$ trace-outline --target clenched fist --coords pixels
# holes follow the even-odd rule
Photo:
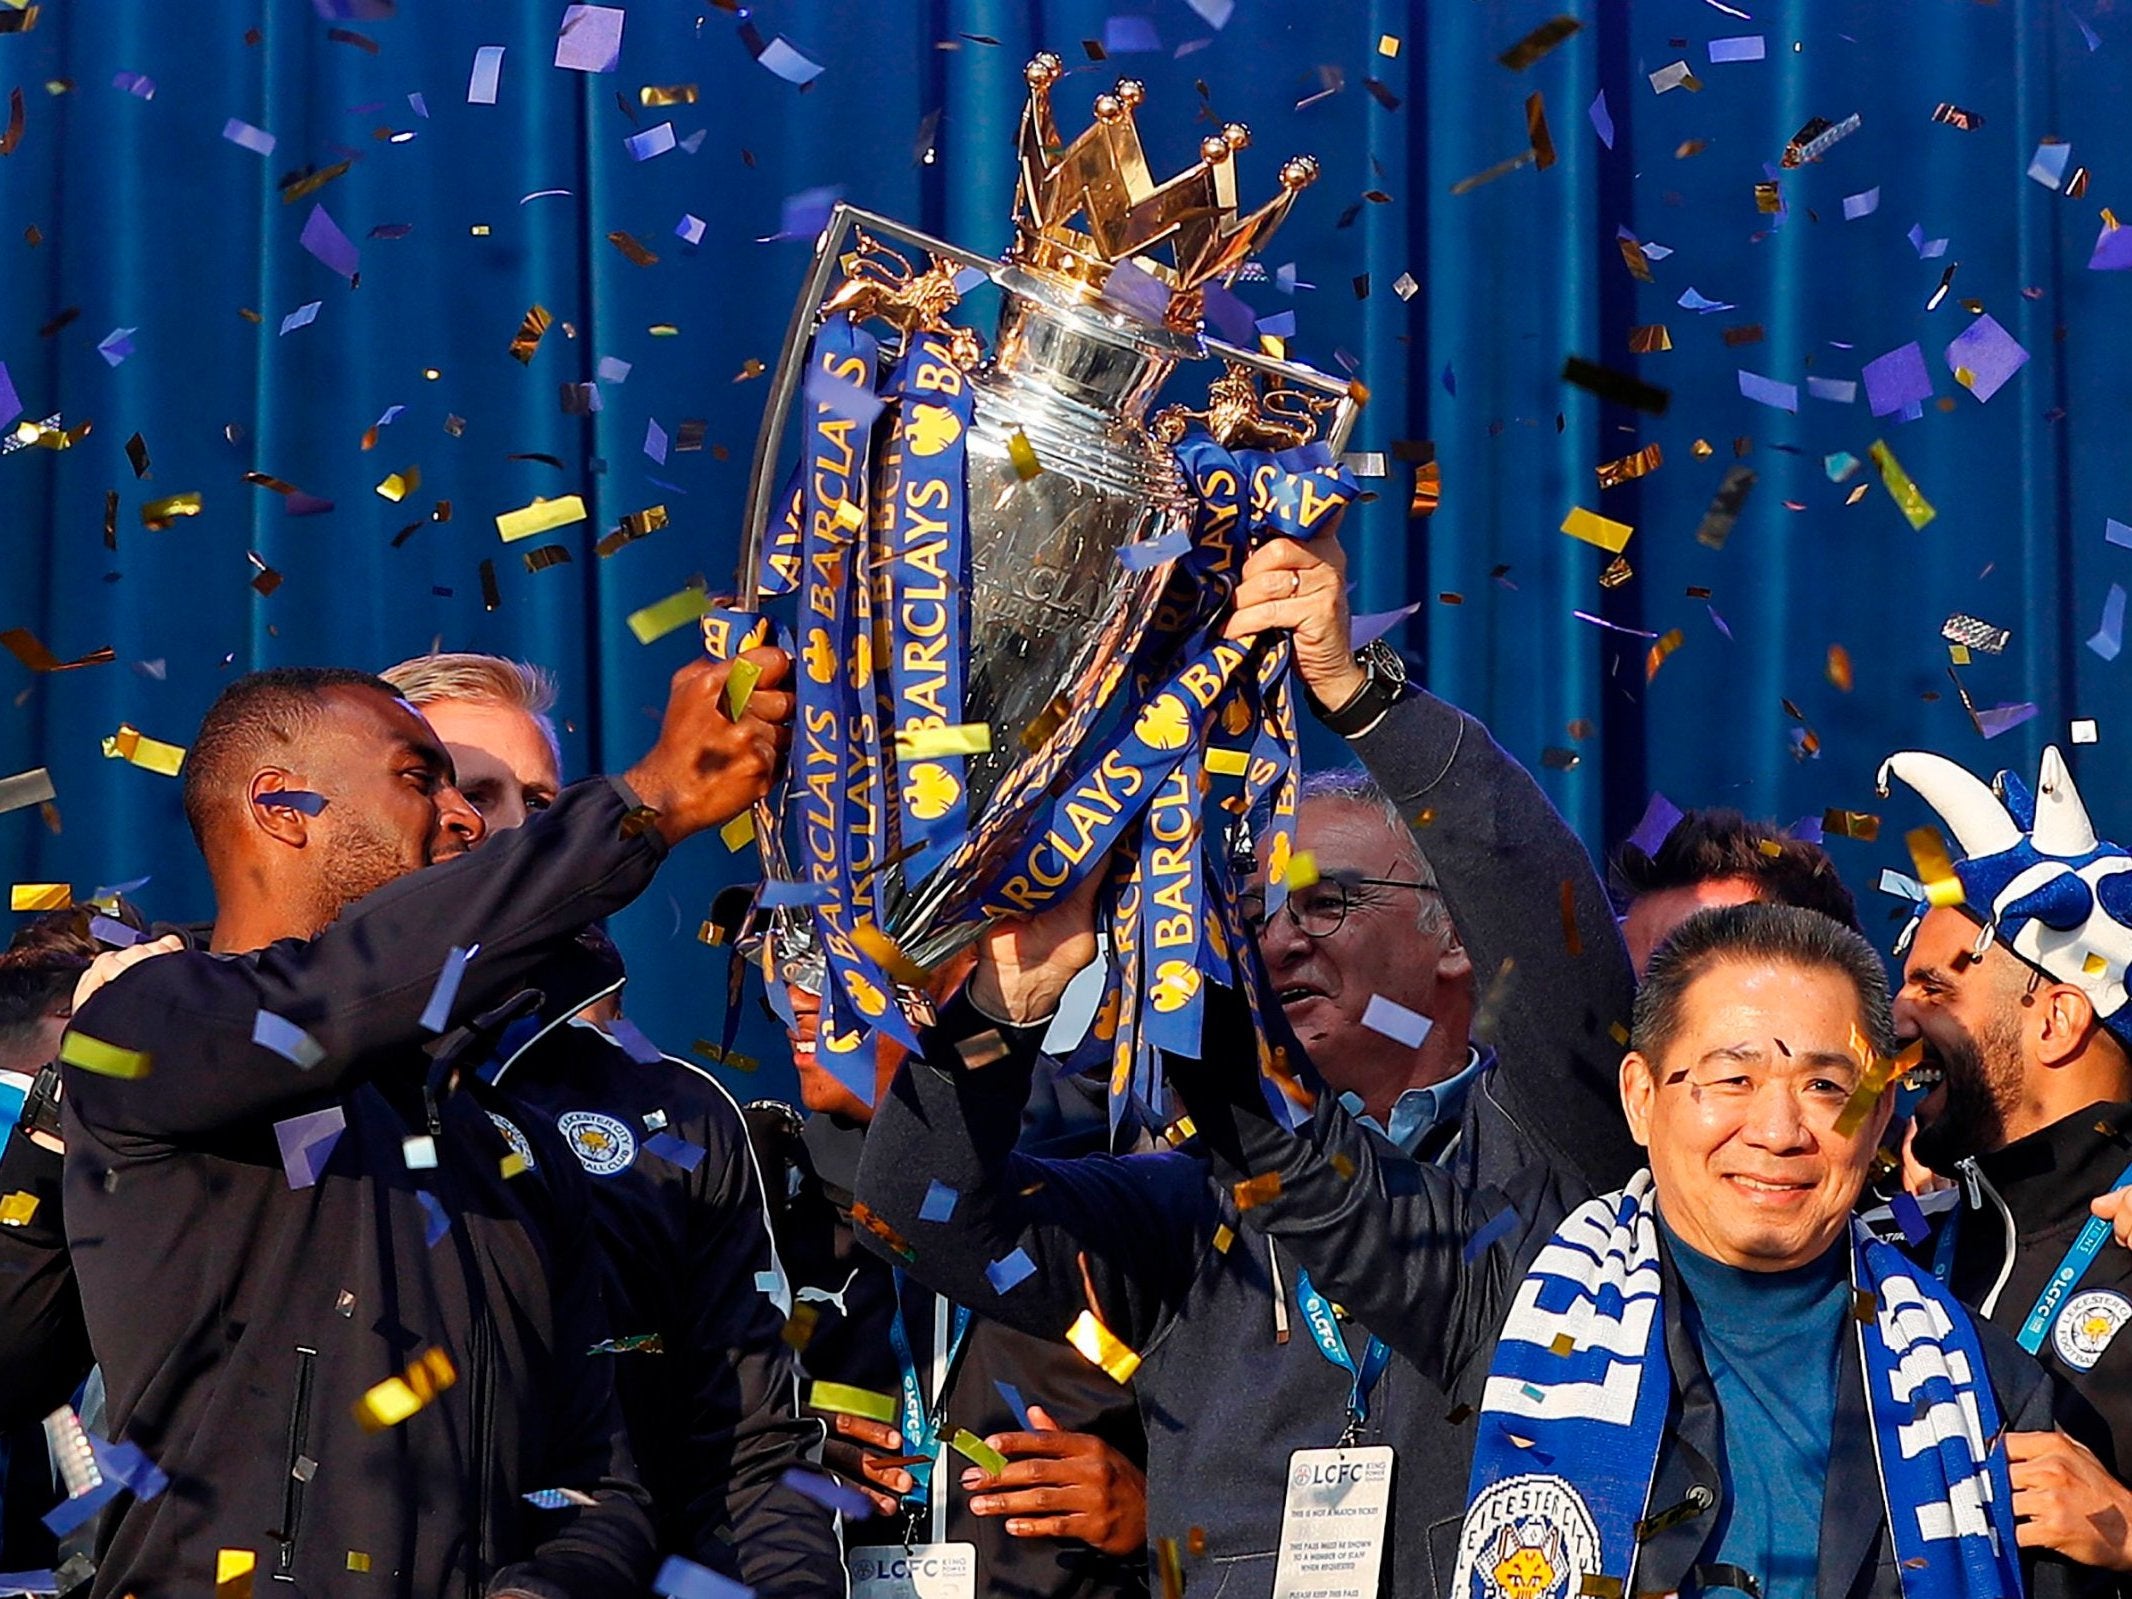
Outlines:
[[[790,741],[795,696],[781,686],[790,673],[791,659],[780,649],[765,647],[745,651],[738,659],[761,668],[761,676],[737,719],[729,712],[725,690],[734,662],[694,661],[674,673],[658,742],[623,778],[645,804],[658,812],[656,828],[670,846],[697,832],[724,824],[765,796],[778,777]]]

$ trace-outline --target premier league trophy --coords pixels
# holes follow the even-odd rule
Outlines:
[[[792,595],[799,706],[784,815],[768,803],[754,817],[767,877],[756,903],[771,916],[765,975],[821,984],[825,1064],[879,1029],[907,1042],[931,971],[995,916],[1039,911],[1113,857],[1107,885],[1112,987],[1098,1031],[1129,1073],[1145,1014],[1152,1044],[1196,1043],[1200,973],[1224,979],[1239,937],[1226,861],[1205,820],[1270,799],[1279,829],[1293,816],[1293,725],[1284,640],[1222,641],[1216,619],[1252,541],[1332,527],[1356,485],[1336,459],[1361,401],[1356,385],[1202,336],[1205,287],[1231,281],[1317,173],[1308,157],[1286,162],[1275,199],[1240,216],[1235,165],[1249,132],[1233,123],[1202,142],[1198,164],[1162,184],[1151,179],[1133,117],[1144,90],[1129,80],[1095,100],[1093,125],[1062,144],[1049,98],[1062,64],[1047,53],[1028,66],[1014,245],[998,263],[844,205],[832,214],[792,319],[754,461],[738,608],[705,621],[715,655],[767,635],[766,605]],[[1202,410],[1151,410],[1180,366],[1219,361]],[[1002,299],[991,350],[947,315],[987,281]],[[796,402],[804,427],[781,495],[786,413]]]

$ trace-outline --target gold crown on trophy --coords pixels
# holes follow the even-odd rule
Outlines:
[[[1145,96],[1144,84],[1127,78],[1094,101],[1094,122],[1069,145],[1060,141],[1049,90],[1065,73],[1059,56],[1046,52],[1035,57],[1024,71],[1031,90],[1019,137],[1020,178],[1015,213],[1018,240],[1009,258],[1027,268],[1099,290],[1116,264],[1134,258],[1174,294],[1165,322],[1181,331],[1196,327],[1201,312],[1203,284],[1230,279],[1282,222],[1299,192],[1318,177],[1317,161],[1307,155],[1291,158],[1280,169],[1281,192],[1255,212],[1239,217],[1234,155],[1251,142],[1248,127],[1232,122],[1202,141],[1198,163],[1161,185],[1152,180],[1133,114]],[[1170,246],[1173,266],[1150,260],[1149,252]]]

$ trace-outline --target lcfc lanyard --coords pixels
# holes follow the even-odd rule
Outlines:
[[[2023,1323],[2017,1340],[2028,1354],[2036,1354],[2063,1305],[2064,1298],[2092,1264],[2110,1238],[2113,1226],[2109,1220],[2091,1215],[2048,1280]],[[2110,1187],[2111,1193],[2132,1185],[2132,1165],[2128,1166]]]
[[[973,1314],[966,1306],[953,1306],[952,1332],[948,1328],[948,1300],[935,1295],[935,1360],[933,1404],[929,1409],[924,1400],[903,1309],[906,1279],[900,1267],[892,1273],[896,1300],[888,1334],[899,1365],[901,1431],[908,1452],[928,1457],[908,1467],[914,1486],[903,1498],[911,1507],[912,1530],[933,1485],[934,1469],[939,1459],[939,1424],[945,1413],[949,1379],[969,1330]],[[940,1503],[934,1504],[934,1542],[940,1538]]]
[[[1389,1346],[1373,1335],[1368,1341],[1359,1367],[1355,1362],[1331,1306],[1310,1281],[1307,1272],[1298,1267],[1296,1275],[1298,1304],[1303,1320],[1324,1359],[1350,1374],[1351,1389],[1347,1407],[1348,1422],[1339,1447],[1349,1447],[1367,1418],[1370,1395],[1391,1360]]]

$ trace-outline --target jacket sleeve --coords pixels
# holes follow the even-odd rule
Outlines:
[[[147,1074],[134,1079],[68,1066],[64,1103],[106,1142],[193,1139],[242,1122],[281,1117],[331,1101],[382,1051],[419,1042],[479,1014],[522,984],[550,945],[629,903],[645,887],[666,851],[656,832],[622,827],[634,798],[615,780],[598,779],[572,786],[547,813],[458,859],[409,874],[365,897],[313,940],[282,940],[249,959],[183,952],[151,958],[129,969],[92,996],[71,1026],[79,1036],[147,1056]],[[262,1011],[301,1028],[325,1053],[306,1070],[252,1039]],[[443,1029],[427,1029],[421,1020],[452,951],[474,948]]]
[[[691,1392],[676,1397],[690,1407],[684,1453],[689,1473],[680,1523],[693,1531],[689,1557],[716,1570],[732,1569],[762,1599],[843,1594],[848,1583],[834,1517],[822,1504],[782,1482],[787,1472],[814,1459],[825,1436],[821,1422],[799,1414],[796,1366],[782,1335],[790,1291],[774,1245],[760,1176],[739,1109],[715,1082],[709,1079],[706,1112],[695,1131],[709,1153],[691,1176],[689,1255]]]
[[[1566,1163],[1599,1189],[1616,1187],[1640,1164],[1621,1111],[1617,1086],[1621,1049],[1609,1029],[1629,1022],[1634,976],[1608,899],[1586,851],[1528,772],[1497,744],[1481,722],[1442,700],[1418,690],[1394,706],[1375,727],[1351,740],[1353,750],[1416,826],[1417,841],[1437,874],[1456,927],[1473,960],[1476,989],[1500,1062],[1497,1091],[1517,1123],[1559,1163]]]
[[[37,1145],[22,1127],[11,1128],[0,1156],[0,1201],[21,1194],[35,1202],[29,1217],[18,1224],[0,1225],[0,1434],[33,1424],[65,1402],[88,1373],[93,1362],[65,1235],[61,1207],[62,1154]]]
[[[2060,1428],[2095,1450],[2107,1466],[2111,1459],[2111,1439],[2099,1416],[2071,1387],[2039,1366],[2000,1329],[1980,1320],[1976,1331],[1985,1348],[1991,1378],[2001,1397],[2004,1432],[2046,1432]],[[2132,1578],[2076,1563],[2054,1552],[2023,1547],[2020,1554],[2028,1599],[2114,1599],[2132,1592]]]
[[[524,1595],[532,1599],[640,1599],[652,1575],[657,1551],[648,1493],[640,1484],[613,1384],[613,1357],[591,1353],[612,1334],[604,1298],[592,1288],[601,1278],[587,1177],[554,1132],[529,1118],[521,1128],[536,1150],[537,1169],[545,1170],[553,1211],[549,1221],[553,1267],[554,1339],[540,1392],[516,1396],[539,1407],[546,1448],[524,1467],[533,1474],[526,1487],[571,1488],[594,1502],[541,1513],[528,1524],[539,1536],[525,1559],[499,1567],[486,1586],[489,1596]]]
[[[921,1036],[924,1052],[907,1060],[877,1108],[865,1141],[856,1198],[909,1247],[906,1260],[891,1241],[862,1224],[858,1236],[925,1286],[984,1315],[1041,1338],[1061,1337],[1089,1305],[1079,1262],[1084,1255],[1104,1325],[1135,1350],[1144,1348],[1181,1302],[1214,1232],[1216,1215],[1200,1164],[1176,1152],[1042,1161],[1014,1153],[1042,1030],[996,1028],[959,992]],[[979,1068],[965,1065],[957,1045],[988,1034],[1006,1039],[1010,1055]],[[921,1215],[936,1182],[954,1201],[940,1220]]]
[[[1523,1260],[1553,1222],[1545,1194],[1464,1191],[1448,1171],[1408,1158],[1361,1127],[1327,1095],[1299,1130],[1285,1128],[1270,1108],[1248,1039],[1251,1018],[1241,1000],[1225,989],[1210,987],[1202,1060],[1164,1054],[1167,1079],[1188,1106],[1215,1182],[1232,1187],[1244,1223],[1292,1251],[1319,1289],[1446,1391],[1453,1391],[1466,1364],[1490,1349]],[[1535,1170],[1528,1180],[1536,1189],[1544,1174]]]

